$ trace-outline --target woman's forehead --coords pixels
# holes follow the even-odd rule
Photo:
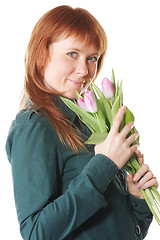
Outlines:
[[[70,44],[74,44],[72,45],[80,44],[84,46],[88,46],[88,47],[92,46],[92,48],[94,48],[97,53],[100,53],[100,49],[99,44],[96,40],[87,34],[84,37],[83,35],[79,33],[80,34],[76,34],[72,33],[73,34],[66,33],[62,33],[64,34],[61,34],[55,42],[55,43],[65,41],[66,45],[67,43]]]
[[[50,48],[50,53],[54,50],[56,49],[61,52],[64,51],[76,51],[83,52],[94,55],[100,55],[99,49],[91,42],[91,43],[86,40],[87,39],[81,40],[80,38],[76,38],[76,37],[72,35],[72,36],[60,38],[59,41],[57,41],[51,44],[50,45],[49,50]]]

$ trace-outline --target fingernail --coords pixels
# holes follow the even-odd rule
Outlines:
[[[134,133],[136,134],[136,138],[138,138],[139,134],[138,132]]]
[[[121,108],[122,110],[126,110],[126,106],[122,106]]]
[[[134,176],[133,181],[137,181],[138,179],[138,177],[136,176]]]

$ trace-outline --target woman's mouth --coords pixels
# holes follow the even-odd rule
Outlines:
[[[86,81],[81,81],[68,79],[69,82],[76,86],[80,86]]]

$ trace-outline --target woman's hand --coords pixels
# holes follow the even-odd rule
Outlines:
[[[148,165],[144,164],[144,158],[140,151],[137,150],[136,153],[142,165],[142,167],[137,172],[133,178],[133,175],[131,174],[130,173],[127,177],[127,183],[129,192],[133,195],[141,199],[145,199],[144,198],[139,188],[144,189],[148,188],[152,186],[155,186],[157,189],[159,184],[157,180],[154,176],[151,170],[150,170]],[[135,183],[138,182],[138,184]]]
[[[135,151],[137,150],[138,146],[136,143],[134,146],[130,146],[135,140],[138,136],[138,132],[133,133],[130,137],[126,138],[128,134],[132,128],[134,123],[133,122],[129,122],[123,129],[119,134],[119,131],[120,125],[126,110],[126,107],[122,106],[119,110],[114,120],[113,125],[107,137],[104,142],[95,146],[95,154],[102,154],[108,157],[116,164],[119,169],[123,167],[124,165]]]

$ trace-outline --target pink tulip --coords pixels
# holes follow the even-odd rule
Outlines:
[[[90,91],[89,90],[87,91],[86,92],[84,96],[84,100],[85,104],[87,107],[89,112],[93,113],[97,112],[97,107],[96,102],[94,96],[94,94]]]
[[[84,98],[79,98],[77,101],[77,105],[81,108],[86,111],[88,111],[88,109],[85,103]]]
[[[77,105],[81,108],[88,112],[94,113],[97,112],[97,108],[96,103],[94,96],[94,95],[91,91],[87,90],[89,91],[85,91],[87,92],[85,93],[84,98],[79,98],[77,101]]]
[[[109,79],[105,78],[104,78],[101,84],[102,84],[102,91],[104,95],[107,99],[109,99],[113,98],[114,94],[114,90],[113,85],[110,81]]]

